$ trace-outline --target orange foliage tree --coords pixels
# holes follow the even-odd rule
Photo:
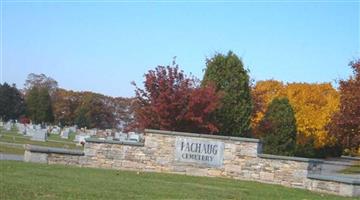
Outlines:
[[[339,102],[339,93],[332,87],[330,83],[313,84],[307,83],[296,83],[284,84],[281,82],[274,80],[268,80],[266,81],[261,81],[257,82],[252,91],[252,95],[256,106],[253,114],[252,125],[258,138],[259,136],[256,127],[267,109],[267,105],[276,97],[286,97],[289,99],[290,103],[294,109],[298,132],[298,143],[302,143],[306,142],[306,138],[311,137],[315,138],[315,147],[321,147],[333,144],[334,138],[329,136],[328,132],[326,131],[325,127],[330,121],[332,114],[338,110]]]

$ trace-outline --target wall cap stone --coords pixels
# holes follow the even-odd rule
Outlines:
[[[322,163],[325,161],[317,159],[312,159],[300,157],[283,156],[267,154],[258,154],[258,157],[263,158],[271,159],[286,160],[294,161],[307,162],[315,162]]]
[[[178,136],[197,137],[201,138],[218,139],[225,140],[240,141],[247,142],[260,143],[260,140],[258,139],[251,138],[235,137],[229,136],[213,135],[194,133],[181,132],[173,131],[155,130],[153,129],[145,129],[145,133],[158,134],[169,135]]]
[[[336,176],[327,175],[315,174],[308,174],[307,178],[312,179],[327,181],[331,181],[343,183],[347,184],[356,185],[360,185],[360,180],[355,178],[346,177]]]
[[[263,158],[269,159],[286,160],[303,162],[307,162],[318,163],[334,165],[348,166],[352,166],[353,165],[351,162],[347,162],[335,161],[319,159],[309,158],[299,157],[283,156],[267,154],[258,154],[258,157]]]
[[[91,143],[99,143],[116,144],[122,145],[139,146],[144,146],[144,143],[140,142],[123,141],[106,140],[101,140],[97,138],[86,138],[85,141]]]
[[[341,156],[341,158],[342,158],[350,160],[355,160],[360,161],[360,157],[352,156]]]
[[[76,155],[83,156],[84,154],[85,153],[81,150],[68,149],[62,148],[46,147],[34,145],[30,145],[28,144],[26,145],[25,146],[25,150],[32,152],[45,153],[52,153],[63,154]]]

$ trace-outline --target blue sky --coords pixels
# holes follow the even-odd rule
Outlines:
[[[359,2],[353,1],[322,2],[318,1],[316,3],[293,1],[285,3],[277,1],[269,2],[189,2],[119,2],[115,1],[101,2],[90,1],[72,3],[65,1],[59,2],[43,1],[39,2],[13,1],[2,1],[2,77],[4,82],[15,83],[18,87],[22,87],[26,78],[29,73],[43,73],[56,79],[62,88],[80,91],[85,90],[97,92],[112,96],[134,96],[134,88],[129,82],[134,81],[141,85],[144,73],[158,65],[166,65],[171,63],[173,57],[177,56],[177,62],[187,74],[191,73],[201,79],[205,65],[205,59],[217,52],[225,53],[230,49],[241,57],[254,80],[276,79],[286,82],[332,82],[341,78],[347,78],[352,72],[347,65],[350,61],[360,56],[360,30]]]

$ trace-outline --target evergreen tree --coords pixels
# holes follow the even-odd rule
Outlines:
[[[50,123],[54,121],[54,117],[53,115],[51,98],[49,92],[47,88],[40,88],[39,91],[39,103],[38,101],[39,107],[38,105],[39,110],[38,115],[39,113],[39,118],[40,122],[43,122]]]
[[[27,114],[31,120],[35,123],[49,123],[53,122],[54,119],[52,109],[51,100],[48,89],[46,88],[42,88],[34,87],[29,90],[28,91],[26,98],[26,102]]]
[[[210,83],[214,84],[217,90],[222,92],[223,96],[221,100],[221,107],[215,111],[214,117],[219,127],[220,134],[234,136],[251,137],[251,116],[253,107],[251,95],[250,91],[248,70],[245,70],[242,62],[234,52],[229,51],[227,55],[217,54],[206,62],[207,66],[202,84],[204,87]]]
[[[10,86],[9,84],[5,83],[4,84],[0,84],[0,119],[7,121],[11,119],[17,119],[22,115],[23,115],[25,111],[25,107],[24,100],[20,92],[16,87],[15,85]]]
[[[264,153],[279,155],[283,155],[290,156],[294,155],[296,144],[296,136],[297,134],[296,121],[293,109],[290,104],[287,98],[275,98],[270,104],[266,112],[264,118],[260,122],[259,126],[259,130],[261,133],[264,146]]]
[[[84,107],[80,107],[76,110],[76,114],[75,123],[78,127],[83,128],[85,127],[90,128],[90,119],[88,115],[87,116],[88,111],[89,110]]]
[[[26,113],[29,118],[30,119],[31,119],[33,123],[38,123],[39,121],[37,111],[38,113],[38,102],[39,92],[38,88],[34,87],[29,90],[28,91],[26,95]]]

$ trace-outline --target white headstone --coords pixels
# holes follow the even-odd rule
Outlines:
[[[47,130],[45,129],[41,129],[39,130],[35,130],[35,132],[32,137],[31,140],[40,141],[46,141],[47,139]]]
[[[77,145],[81,145],[82,143],[85,144],[86,143],[85,139],[87,138],[91,138],[90,137],[89,135],[80,134],[75,136],[75,140],[73,141],[77,142]]]
[[[120,132],[115,132],[114,136],[114,140],[123,141],[127,140],[127,134]]]
[[[137,134],[130,134],[129,137],[129,141],[139,142],[140,140],[140,136]]]
[[[60,134],[60,129],[61,131],[60,127],[56,126],[55,126],[51,128],[50,134],[56,134],[56,135]]]
[[[20,123],[16,123],[16,126],[19,134],[26,134],[26,125]]]
[[[26,134],[25,132],[26,136],[31,136],[32,137],[35,133],[36,130],[32,127],[34,126],[28,126],[30,127],[26,127],[26,132],[25,130]]]
[[[92,136],[96,135],[97,131],[97,129],[90,129],[92,130],[88,130],[89,135]]]
[[[9,121],[10,122],[8,122],[4,125],[4,129],[7,131],[11,131],[12,127],[13,127],[13,123]]]
[[[75,133],[76,131],[76,127],[74,126],[70,126],[72,127],[69,127],[70,132],[71,132]]]
[[[62,130],[60,134],[60,137],[63,139],[68,139],[69,137],[69,131],[70,133],[69,129],[66,128]]]

